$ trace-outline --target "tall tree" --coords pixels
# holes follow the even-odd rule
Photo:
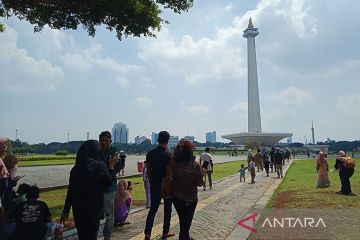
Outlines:
[[[80,25],[87,31],[90,36],[95,36],[96,28],[101,25],[105,25],[107,29],[111,31],[115,30],[118,39],[121,40],[123,36],[133,36],[137,37],[144,36],[148,36],[155,37],[154,30],[159,30],[164,23],[169,23],[161,17],[162,8],[167,8],[172,10],[176,13],[180,13],[188,10],[193,4],[193,0],[15,0],[0,0],[0,16],[15,16],[22,20],[24,19],[35,25],[34,30],[36,32],[41,31],[47,24],[50,28],[59,29],[77,29]],[[4,26],[0,24],[0,31],[4,31]]]

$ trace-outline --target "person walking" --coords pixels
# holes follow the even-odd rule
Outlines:
[[[275,173],[276,171],[276,169],[274,160],[274,156],[275,150],[273,146],[270,151],[270,164],[271,172],[273,172],[273,168]]]
[[[336,160],[334,167],[337,170],[339,170],[339,175],[341,182],[341,189],[339,192],[335,192],[338,194],[351,195],[353,194],[351,188],[350,179],[354,172],[355,163],[354,160],[346,156],[346,153],[343,151],[339,151]]]
[[[317,181],[317,187],[329,187],[330,185],[330,181],[328,175],[328,163],[324,153],[322,152],[320,152],[317,158],[316,166],[317,174],[318,172]]]
[[[181,139],[174,149],[173,156],[173,160],[171,163],[171,167],[173,175],[172,189],[173,203],[178,215],[180,226],[179,240],[191,240],[189,232],[198,200],[197,191],[197,187],[203,185],[204,170],[196,160],[193,155],[194,145],[189,141],[185,139]]]
[[[105,216],[105,222],[103,230],[104,240],[110,240],[112,234],[114,223],[114,203],[116,192],[117,186],[117,182],[116,177],[109,187],[105,187],[104,200],[103,212]],[[99,134],[100,150],[100,158],[108,167],[111,156],[117,157],[117,159],[121,157],[116,155],[116,148],[111,147],[112,139],[111,133],[108,131],[104,131]],[[120,159],[114,166],[115,175],[119,173],[121,168],[122,163]]]
[[[277,178],[283,178],[283,169],[282,169],[284,158],[283,154],[280,150],[280,148],[276,148],[276,150],[274,154],[274,160],[277,173]]]
[[[86,140],[80,147],[77,153],[75,164],[70,173],[69,184],[63,212],[60,220],[61,224],[68,220],[70,209],[72,206],[75,225],[76,226],[79,240],[97,240],[100,218],[103,208],[105,187],[111,185],[116,178],[114,168],[118,159],[114,156],[110,156],[108,167],[100,158],[100,147],[98,141],[94,140]]]
[[[146,220],[146,224],[144,232],[145,236],[145,240],[150,240],[155,217],[159,207],[161,199],[161,188],[165,175],[166,168],[170,167],[171,154],[167,150],[167,146],[170,138],[170,134],[166,131],[161,131],[158,135],[158,146],[152,150],[147,153],[145,162],[147,169],[148,176],[150,183],[150,194],[151,198],[150,209],[147,216]],[[176,235],[169,232],[170,228],[170,224],[172,208],[172,198],[170,197],[165,199],[164,200],[164,210],[163,229],[162,238],[170,237]]]
[[[205,152],[200,155],[200,164],[206,173],[204,182],[203,187],[203,191],[207,190],[206,189],[206,176],[207,176],[209,184],[209,189],[212,189],[212,182],[213,164],[212,156],[210,153],[210,149],[211,148],[207,147],[205,148]]]
[[[255,161],[257,169],[257,172],[259,172],[259,170],[263,171],[263,157],[260,151],[260,149],[257,149],[257,152],[255,156]]]

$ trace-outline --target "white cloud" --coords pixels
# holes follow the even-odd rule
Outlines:
[[[232,10],[233,7],[232,4],[229,4],[225,6],[224,9],[226,11],[228,11]]]
[[[92,68],[92,64],[81,54],[77,53],[65,53],[63,57],[63,61],[64,65],[78,70],[81,71],[88,71]]]
[[[230,112],[247,112],[248,110],[248,103],[246,102],[239,102],[235,104],[232,107],[226,111]]]
[[[291,86],[278,92],[273,93],[271,97],[272,101],[278,104],[294,105],[303,103],[311,98],[311,93],[307,91],[296,88],[296,87]]]
[[[190,113],[197,114],[202,115],[200,114],[205,114],[211,111],[211,108],[208,107],[203,105],[194,105],[186,107],[186,111],[188,111]]]
[[[349,113],[351,114],[358,113],[360,112],[360,94],[354,94],[352,95],[346,95],[338,97],[336,103],[336,108],[341,111],[338,112]]]
[[[18,36],[17,32],[9,26],[6,26],[6,31],[0,34],[0,65],[2,70],[0,72],[0,81],[2,86],[1,90],[7,90],[13,92],[42,91],[51,91],[56,89],[58,84],[64,77],[64,72],[60,67],[54,66],[49,62],[43,59],[36,59],[30,55],[26,49],[18,48],[17,44]]]
[[[130,85],[130,82],[127,78],[119,76],[120,77],[116,77],[115,81],[119,86],[124,87]]]
[[[134,103],[141,107],[146,107],[152,105],[152,100],[145,96],[140,96],[142,97],[137,97],[134,101]]]

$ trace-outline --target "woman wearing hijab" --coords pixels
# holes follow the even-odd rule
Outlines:
[[[328,187],[330,186],[330,182],[328,176],[328,163],[324,153],[322,152],[320,152],[317,158],[316,168],[317,170],[318,175],[317,180],[317,187]]]
[[[129,188],[127,180],[121,179],[117,185],[117,191],[115,196],[114,209],[115,209],[114,216],[114,224],[117,225],[122,225],[130,222],[126,222],[126,220],[128,216],[130,211],[130,207],[132,200],[132,198],[129,192]]]
[[[338,170],[339,170],[339,175],[341,182],[341,190],[338,192],[335,193],[339,194],[343,194],[348,195],[352,194],[350,182],[350,178],[354,173],[354,169],[352,169],[345,167],[343,158],[344,160],[346,157],[346,155],[344,151],[339,151],[338,155],[337,156],[334,168]]]
[[[104,162],[99,159],[100,147],[98,141],[94,140],[88,140],[81,145],[77,153],[75,166],[72,169],[70,173],[69,185],[62,216],[60,222],[64,223],[68,218],[71,206],[72,207],[75,224],[78,234],[79,240],[96,240],[98,232],[100,218],[103,206],[104,192],[104,186],[110,186],[116,177],[114,170],[114,166],[118,157],[112,156],[107,167]]]

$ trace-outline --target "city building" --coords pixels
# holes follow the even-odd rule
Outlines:
[[[183,138],[191,142],[192,144],[194,142],[195,138],[194,136],[186,136]]]
[[[138,145],[147,140],[147,137],[143,136],[139,136],[135,137],[135,144],[137,144]]]
[[[206,143],[216,143],[216,131],[212,131],[214,132],[207,132],[206,135]]]
[[[113,128],[112,129],[112,137],[113,143],[127,144],[128,143],[129,129],[125,123],[117,122],[119,123],[114,124]]]
[[[151,143],[152,145],[156,145],[157,143],[158,137],[158,133],[152,132],[151,139]]]
[[[170,136],[169,143],[168,142],[168,147],[171,148],[175,147],[179,141],[179,137],[177,136]]]

